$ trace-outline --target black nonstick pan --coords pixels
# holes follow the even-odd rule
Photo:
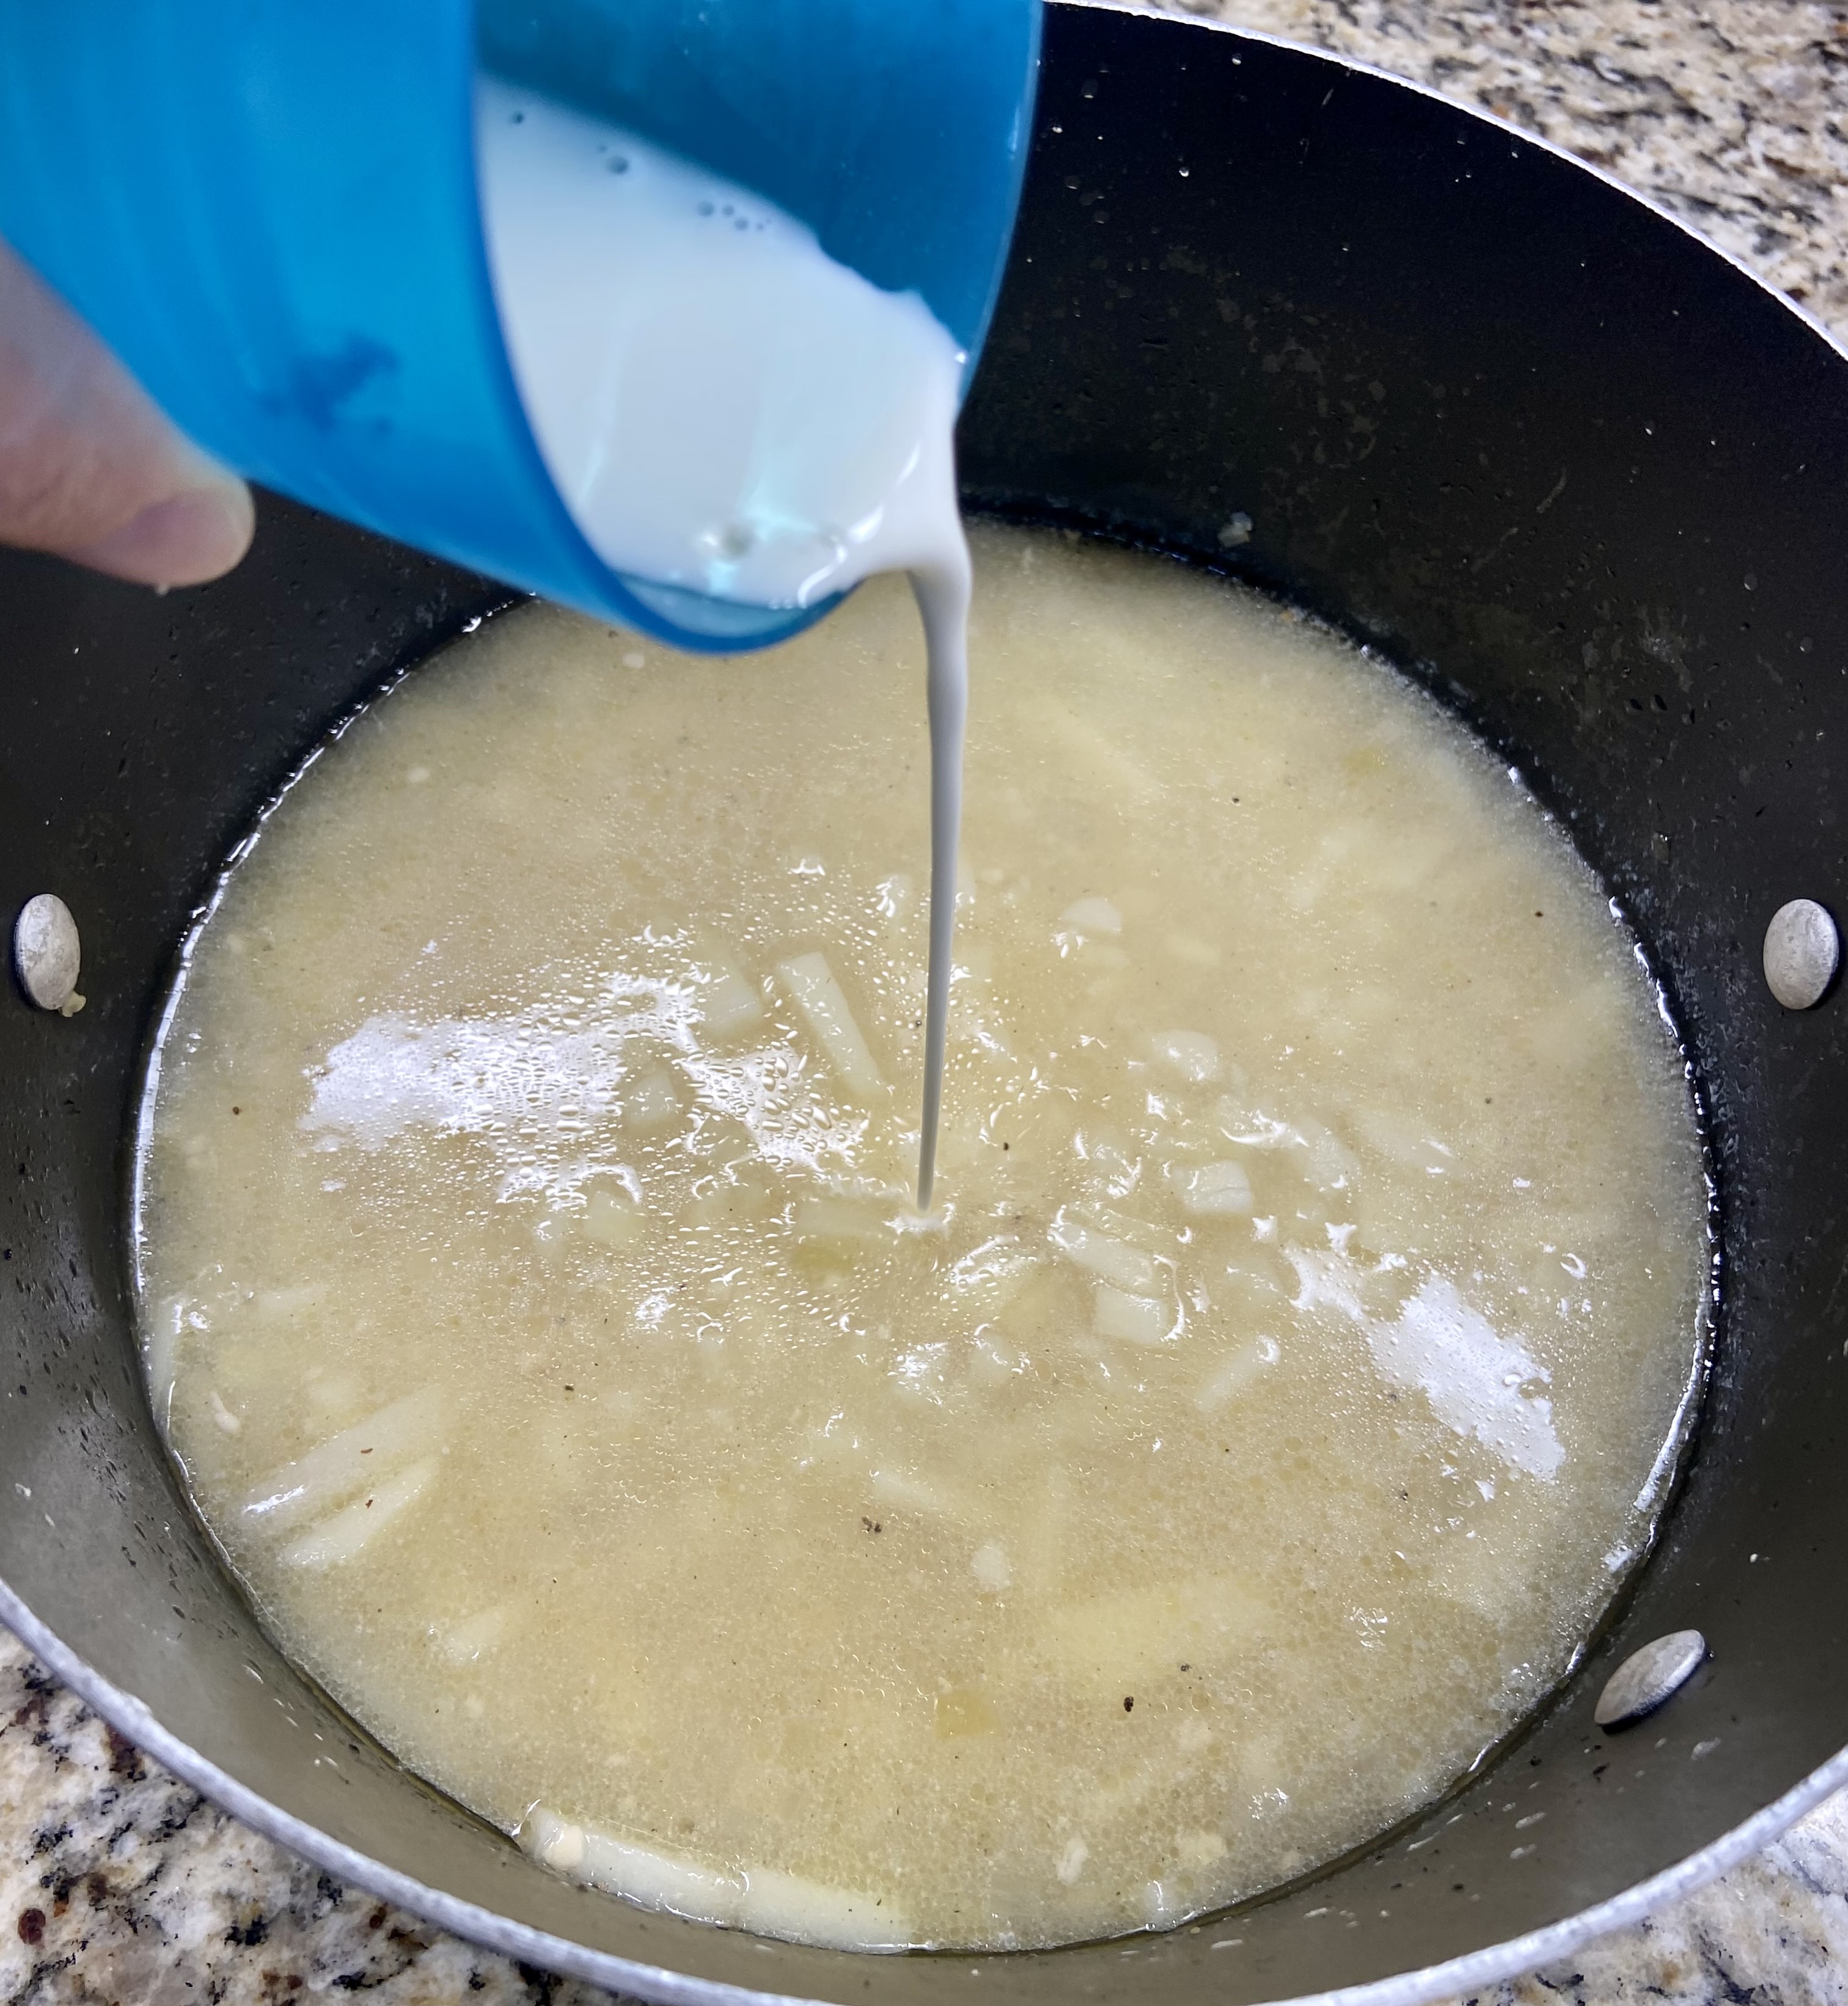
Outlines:
[[[1489,120],[1338,61],[1208,26],[1068,3],[1051,7],[1032,170],[1005,294],[960,434],[970,506],[1104,532],[1238,575],[1330,620],[1424,681],[1531,779],[1639,931],[1697,1070],[1719,1197],[1716,1359],[1692,1461],[1658,1550],[1612,1625],[1529,1729],[1445,1804],[1305,1885],[1174,1934],[1030,1955],[853,1957],[701,1927],[568,1886],[402,1770],[277,1656],[175,1490],[137,1374],[124,1228],[128,1146],[146,1039],[189,916],[260,805],[329,720],[507,595],[502,589],[273,501],[250,560],[220,585],[160,599],[33,557],[0,555],[0,906],[56,892],[82,929],[85,1010],[67,1019],[0,996],[0,1614],[116,1726],[231,1810],[335,1872],[512,1955],[653,1998],[706,2001],[769,1993],[843,2002],[1271,2001],[1357,1987],[1380,2006],[1456,1991],[1563,1953],[1755,1848],[1848,1771],[1848,1058],[1840,999],[1788,1012],[1766,991],[1759,951],[1771,913],[1799,896],[1836,906],[1848,884],[1838,762],[1848,758],[1848,359],[1801,315],[1677,225],[1590,171]],[[1642,1726],[1604,1734],[1592,1709],[1612,1667],[1648,1638],[1691,1627],[1711,1644],[1706,1668]]]

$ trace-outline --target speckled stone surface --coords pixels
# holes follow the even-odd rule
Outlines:
[[[1790,295],[1841,336],[1848,336],[1848,6],[1825,0],[1477,0],[1440,6],[1407,0],[1175,0],[1176,8],[1333,51],[1417,81],[1517,124],[1627,181]]]
[[[265,2006],[362,1994],[378,2006],[604,2006],[609,1994],[479,1951],[330,1878],[240,1825],[147,1760],[93,1716],[0,1631],[0,1998],[9,2006]],[[1473,1996],[1489,2006],[1841,2006],[1848,2001],[1848,1793],[1829,1802],[1761,1856],[1641,1926],[1590,1945],[1569,1962]]]
[[[381,2005],[598,2006],[608,1995],[480,1952],[323,1875],[219,1813],[114,1736],[0,1633],[0,2000],[9,2006],[174,2006],[206,2001],[234,2006],[364,1994]],[[1848,6],[1815,0],[1485,0],[1439,6],[1403,0],[1189,0],[1190,9],[1389,69],[1514,121],[1619,176],[1688,220],[1848,337]],[[1572,1961],[1477,1995],[1485,2006],[1848,2006],[1848,1793],[1755,1860],[1642,1925],[1587,1948]]]

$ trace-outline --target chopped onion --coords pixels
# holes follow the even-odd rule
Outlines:
[[[971,1559],[971,1570],[980,1589],[994,1594],[1005,1592],[1011,1584],[1011,1566],[1004,1549],[998,1542],[990,1541],[977,1549]]]
[[[1149,1040],[1153,1058],[1193,1083],[1205,1083],[1217,1078],[1220,1070],[1220,1054],[1216,1040],[1206,1034],[1182,1029],[1158,1033]]]
[[[442,1656],[453,1664],[462,1665],[473,1662],[498,1645],[505,1633],[510,1614],[506,1603],[495,1604],[451,1625],[439,1638],[438,1647]]]
[[[427,1387],[397,1399],[317,1445],[257,1486],[241,1508],[242,1515],[277,1529],[301,1522],[410,1457],[434,1452],[445,1418],[445,1398],[436,1387]]]
[[[834,1888],[781,1870],[752,1867],[745,1874],[746,1889],[737,1918],[741,1927],[762,1934],[843,1949],[868,1951],[909,1949],[914,1934],[890,1897]]]
[[[1222,1160],[1198,1165],[1171,1163],[1167,1173],[1177,1194],[1184,1212],[1201,1217],[1250,1215],[1255,1202],[1248,1174],[1242,1163]]]
[[[1171,1676],[1177,1663],[1226,1659],[1229,1647],[1241,1645],[1266,1628],[1268,1612],[1255,1596],[1235,1576],[1203,1574],[1146,1578],[1082,1599],[1064,1596],[1051,1600],[1038,1618],[1038,1651],[1062,1677],[1108,1695],[1140,1691],[1134,1681]]]
[[[1306,1153],[1305,1170],[1309,1181],[1323,1191],[1352,1188],[1359,1175],[1360,1164],[1353,1153],[1329,1128],[1318,1121],[1304,1119],[1296,1123],[1296,1140]]]
[[[701,1867],[690,1860],[632,1844],[566,1820],[543,1805],[535,1805],[522,1823],[518,1835],[521,1844],[533,1856],[577,1882],[622,1895],[644,1907],[710,1922],[734,1924],[741,1921],[744,1888],[739,1877]]]
[[[1262,1336],[1239,1348],[1220,1364],[1202,1383],[1195,1396],[1196,1405],[1206,1413],[1216,1411],[1280,1357],[1280,1348],[1273,1337]]]
[[[1383,1109],[1365,1108],[1356,1111],[1352,1117],[1353,1128],[1366,1146],[1398,1163],[1433,1174],[1440,1174],[1455,1162],[1452,1151],[1445,1143],[1427,1133],[1415,1117]]]
[[[1219,947],[1191,934],[1175,931],[1167,935],[1165,943],[1170,952],[1178,959],[1202,967],[1218,967],[1223,958]]]
[[[642,1074],[622,1094],[622,1117],[625,1124],[643,1131],[662,1128],[672,1121],[679,1113],[679,1101],[671,1080],[664,1070],[656,1066]]]
[[[317,1568],[353,1559],[384,1528],[422,1495],[439,1473],[439,1459],[433,1455],[418,1461],[310,1529],[283,1550],[279,1558],[285,1566]]]
[[[884,1082],[871,1050],[824,955],[815,951],[779,964],[777,971],[821,1043],[832,1065],[850,1091],[865,1096],[881,1089]]]
[[[1061,915],[1058,924],[1058,930],[1082,935],[1093,934],[1119,935],[1122,930],[1122,917],[1118,907],[1106,898],[1089,895],[1071,903]]]
[[[320,1303],[328,1295],[329,1286],[325,1280],[258,1291],[254,1302],[257,1315],[266,1321],[285,1321]]]
[[[1178,1325],[1171,1311],[1161,1300],[1133,1295],[1105,1283],[1096,1286],[1094,1297],[1094,1329],[1099,1336],[1151,1346],[1160,1344]]]
[[[1244,1147],[1272,1149],[1287,1146],[1300,1139],[1288,1124],[1249,1107],[1230,1095],[1221,1096],[1214,1105],[1213,1118],[1228,1139]]]
[[[871,1488],[882,1497],[896,1504],[940,1516],[954,1515],[957,1508],[936,1486],[908,1471],[889,1466],[873,1469],[869,1476]]]
[[[1071,1219],[1062,1208],[1053,1221],[1048,1236],[1052,1244],[1075,1263],[1117,1286],[1131,1291],[1147,1291],[1155,1286],[1158,1269],[1153,1259],[1121,1241],[1104,1235]]]
[[[586,1848],[583,1828],[561,1818],[543,1806],[534,1805],[523,1821],[518,1835],[522,1845],[540,1862],[562,1873],[574,1874],[583,1866]]]
[[[604,1245],[612,1248],[629,1244],[642,1230],[642,1215],[625,1194],[601,1185],[590,1192],[583,1216],[583,1230],[588,1237]]]
[[[699,1000],[700,1019],[704,1029],[711,1037],[723,1040],[758,1022],[764,1015],[762,1001],[752,986],[737,971],[727,969],[706,987]]]
[[[882,1212],[863,1202],[843,1198],[825,1197],[804,1199],[795,1205],[792,1216],[793,1229],[799,1239],[864,1244],[892,1238],[889,1219]]]
[[[1032,1272],[1041,1265],[1041,1258],[1028,1251],[1013,1234],[1003,1234],[986,1241],[959,1257],[948,1269],[948,1279],[958,1293],[977,1294],[984,1307],[991,1312],[1015,1294]]]

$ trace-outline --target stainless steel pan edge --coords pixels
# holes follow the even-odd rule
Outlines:
[[[8,1586],[0,1582],[0,1619],[50,1670],[117,1730],[225,1811],[345,1881],[397,1904],[468,1940],[515,1959],[670,2006],[797,2006],[795,1996],[707,1980],[592,1951],[568,1939],[543,1933],[455,1897],[387,1867],[282,1811],[171,1736],[139,1701],[105,1680],[42,1625]],[[1758,1853],[1837,1790],[1848,1786],[1848,1748],[1713,1844],[1609,1900],[1550,1927],[1440,1964],[1375,1982],[1279,2001],[1276,2006],[1421,2006],[1512,1978],[1572,1955],[1595,1938],[1639,1921]],[[798,2006],[825,2006],[822,2001],[801,2001]]]

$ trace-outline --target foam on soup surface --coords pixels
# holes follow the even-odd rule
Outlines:
[[[937,1213],[912,1208],[926,941],[927,750],[916,627],[903,586],[884,579],[773,656],[690,659],[543,607],[497,618],[361,716],[287,793],[196,936],[152,1075],[137,1220],[148,1371],[195,1497],[284,1647],[407,1761],[569,1874],[687,1914],[850,1946],[1037,1944],[1175,1921],[1337,1855],[1440,1792],[1556,1681],[1650,1531],[1698,1364],[1704,1194],[1682,1064],[1600,889],[1508,772],[1392,674],[1269,604],[1170,564],[1022,531],[980,532],[965,864]]]

